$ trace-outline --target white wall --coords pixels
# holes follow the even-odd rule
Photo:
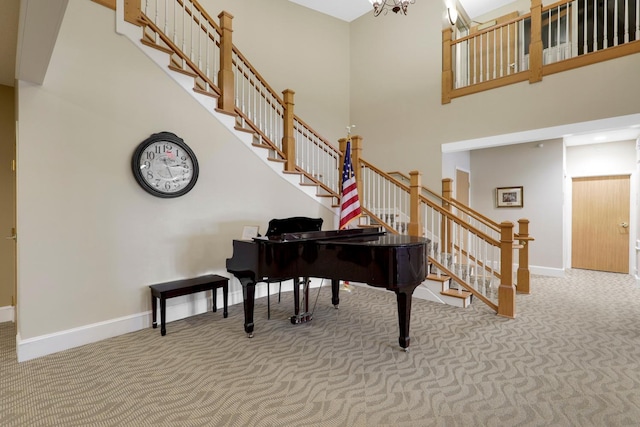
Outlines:
[[[497,148],[490,148],[471,151],[472,182],[471,187],[472,207],[498,222],[511,221],[517,226],[517,221],[522,218],[529,219],[529,234],[536,239],[530,245],[529,260],[532,272],[551,275],[560,275],[563,265],[563,141],[559,139],[544,141],[542,147],[536,142]],[[496,208],[496,187],[511,187],[523,186],[523,208]]]
[[[87,0],[70,0],[44,85],[38,86],[19,81],[18,191],[18,323],[19,345],[27,345],[85,327],[138,316],[148,319],[150,307],[149,284],[214,272],[228,276],[224,260],[232,255],[232,240],[241,236],[243,224],[260,225],[263,233],[270,218],[300,215],[324,218],[327,224],[333,224],[333,212],[314,202],[262,162],[131,43],[114,32],[114,12]],[[149,134],[167,130],[184,138],[200,160],[200,177],[191,193],[176,199],[158,199],[143,191],[134,180],[130,165],[132,152]],[[236,302],[241,299],[241,286],[233,280],[231,290]]]
[[[455,188],[456,170],[459,169],[470,173],[470,184],[473,185],[473,175],[471,175],[471,167],[470,160],[471,162],[470,151],[460,151],[462,152],[446,153],[442,153],[442,177],[454,180],[454,190]],[[437,190],[440,194],[440,187],[430,189]],[[469,202],[473,203],[472,198]],[[459,195],[455,194],[456,198]]]
[[[567,177],[573,177],[600,176],[606,175],[627,174],[635,172],[636,165],[635,156],[635,140],[574,146],[570,146],[566,148],[566,159]]]
[[[455,99],[449,104],[441,105],[442,41],[441,31],[444,26],[444,6],[442,1],[419,1],[410,5],[407,17],[391,14],[374,18],[370,13],[351,23],[351,119],[364,139],[363,157],[385,170],[421,170],[424,174],[423,182],[430,187],[437,186],[441,178],[441,157],[437,154],[442,144],[626,115],[640,113],[640,85],[635,84],[640,63],[640,53],[544,77],[543,82],[532,84],[525,82]]]
[[[286,89],[295,90],[295,113],[336,147],[338,139],[346,136],[346,128],[349,124],[349,41],[350,28],[348,23],[311,10],[287,0],[201,0],[201,4],[214,18],[223,10],[233,14],[233,42],[274,90],[280,94]]]

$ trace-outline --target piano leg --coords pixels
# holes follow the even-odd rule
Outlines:
[[[255,294],[255,282],[245,279],[240,279],[243,289],[244,310],[245,318],[244,328],[249,338],[253,337],[254,324],[253,319],[254,312]]]
[[[412,293],[400,291],[396,291],[397,299],[398,316],[399,324],[399,345],[407,352],[409,351],[410,339],[409,334],[411,311]]]
[[[331,280],[332,294],[332,305],[333,303],[335,309],[338,309],[339,303],[339,290],[340,280],[334,279]]]
[[[293,282],[294,305],[294,316],[298,316],[300,312],[300,285],[298,279],[294,279]],[[293,322],[293,317],[292,320]]]

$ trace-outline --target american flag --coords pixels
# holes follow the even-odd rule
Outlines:
[[[339,228],[342,229],[346,227],[349,222],[361,215],[361,209],[359,200],[356,180],[351,159],[351,140],[348,138],[345,152],[342,179],[341,207]]]

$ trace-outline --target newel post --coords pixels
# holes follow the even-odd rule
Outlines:
[[[234,114],[235,110],[234,99],[234,79],[232,63],[233,42],[232,41],[232,22],[233,16],[224,10],[219,15],[221,33],[220,38],[220,69],[218,73],[218,84],[221,94],[218,100],[218,109],[230,114]]]
[[[409,173],[410,177],[410,220],[408,230],[409,235],[414,236],[423,236],[423,232],[422,219],[420,213],[420,204],[421,182],[421,172],[413,170]]]
[[[519,243],[523,246],[519,250],[519,256],[517,276],[517,292],[519,293],[530,294],[530,282],[529,259],[529,229],[528,231],[529,224],[529,220],[525,219],[517,220],[519,225],[518,232]]]
[[[529,80],[531,84],[542,80],[543,51],[542,32],[542,0],[531,0],[531,24],[530,29],[531,33],[530,37],[529,58]]]
[[[500,273],[501,277],[501,282],[498,291],[498,315],[511,318],[515,318],[515,287],[512,282],[513,268],[513,233],[514,223],[506,221],[500,224],[501,232],[500,249],[501,259],[500,263],[501,269]]]
[[[140,26],[141,24],[141,0],[124,0],[124,20],[135,25]]]
[[[446,104],[451,102],[451,93],[453,89],[453,73],[451,49],[451,44],[453,32],[451,28],[442,30],[442,98],[441,103]]]
[[[284,106],[283,129],[283,134],[282,143],[283,151],[286,157],[285,166],[285,171],[291,172],[295,171],[296,165],[295,139],[294,132],[294,90],[287,89],[283,91]]]

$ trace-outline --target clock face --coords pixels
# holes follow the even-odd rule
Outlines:
[[[132,160],[132,167],[135,178],[144,189],[155,196],[166,198],[178,197],[185,194],[192,189],[196,182],[198,175],[198,164],[195,155],[182,139],[169,132],[163,132],[153,135],[139,145],[135,151]]]

